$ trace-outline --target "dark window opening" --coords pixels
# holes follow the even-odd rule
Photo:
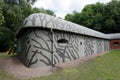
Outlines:
[[[113,45],[116,46],[120,46],[119,42],[114,42]]]
[[[60,39],[56,42],[61,43],[68,43],[68,40],[64,39]]]
[[[80,42],[80,45],[82,45],[82,42]]]

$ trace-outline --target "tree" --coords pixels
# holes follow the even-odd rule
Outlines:
[[[106,12],[105,21],[105,27],[109,29],[107,32],[108,33],[113,32],[111,33],[115,33],[120,32],[120,1],[118,0],[113,0],[107,4],[106,6],[106,10],[105,14]]]
[[[67,20],[72,21],[76,23],[90,28],[100,31],[101,30],[102,22],[104,18],[102,17],[104,17],[103,14],[105,10],[105,5],[101,3],[97,2],[99,3],[94,4],[86,5],[83,9],[81,13],[77,12],[74,12],[73,15],[68,14],[65,18]]]
[[[6,22],[4,26],[5,26],[10,29],[14,30],[18,30],[17,29],[21,24],[26,17],[33,13],[37,13],[40,12],[52,15],[55,15],[53,11],[49,10],[46,10],[42,8],[41,9],[37,8],[32,8],[31,6],[31,2],[29,1],[34,1],[32,3],[36,1],[37,0],[5,0],[5,4],[3,8],[4,18],[5,16],[5,22]],[[18,3],[15,1],[19,1],[19,3]]]
[[[13,47],[14,41],[13,43],[15,35],[14,32],[9,29],[4,27],[0,27],[0,51],[6,51],[7,50],[11,47]]]
[[[4,12],[5,22],[6,22],[4,26],[5,26],[10,29],[15,31],[18,27],[18,25],[19,27],[24,18],[23,11],[18,5],[16,5],[12,6],[12,7],[8,5],[10,7],[5,11]],[[8,16],[9,16],[9,17],[8,18]]]
[[[21,4],[25,5],[26,3],[31,5],[35,3],[37,0],[5,0],[3,1],[7,4],[9,4],[13,5],[17,3],[17,4]]]
[[[2,11],[3,9],[4,19],[5,17],[5,22],[4,26],[10,29],[15,31],[21,24],[26,16],[30,15],[32,10],[32,8],[28,2],[27,1],[29,0],[25,1],[27,0],[4,0],[5,4],[5,6],[4,4]]]
[[[56,16],[56,15],[53,11],[49,10],[46,10],[46,14],[53,15],[51,16]]]
[[[41,13],[50,14],[48,15],[56,16],[54,12],[50,10],[47,10],[43,8],[36,8],[36,7],[32,9],[32,13]]]
[[[105,29],[108,30],[103,32],[107,33],[111,33],[113,29],[113,26],[115,26],[115,21],[112,19],[106,19],[106,21],[104,23]]]
[[[0,28],[1,26],[4,22],[4,17],[2,13],[3,2],[1,0],[0,3]]]
[[[87,5],[83,8],[82,12],[78,12],[70,14],[67,14],[65,17],[66,20],[82,25],[95,30],[106,33],[120,32],[120,27],[119,29],[120,23],[120,1],[118,0],[112,0],[112,1],[106,4],[100,3],[99,2],[95,4],[91,4]]]
[[[67,20],[73,22],[74,22],[74,16],[72,14],[68,14],[65,16],[65,20]]]

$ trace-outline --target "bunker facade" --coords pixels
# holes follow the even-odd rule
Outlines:
[[[54,17],[46,14],[40,13],[36,13],[29,16],[24,20],[23,24],[19,29],[17,33],[18,45],[18,55],[22,62],[28,67],[35,68],[37,67],[52,66],[56,64],[63,63],[69,61],[70,61],[88,56],[95,54],[99,54],[103,52],[111,50],[110,49],[110,35],[107,35],[103,33],[84,27],[80,25],[75,24],[71,22],[70,22],[60,19]]]

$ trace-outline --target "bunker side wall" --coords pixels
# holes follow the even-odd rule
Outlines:
[[[97,54],[107,51],[109,51],[109,40],[102,39],[91,37],[78,34],[71,33],[65,32],[55,31],[54,34],[54,62],[55,64],[59,63],[63,63],[64,62],[69,61],[80,58],[87,56],[89,56],[93,54]],[[57,42],[60,40],[64,40],[64,39],[68,41],[68,43],[64,42],[64,41],[60,43],[61,42]]]
[[[37,67],[52,66],[52,64],[56,64],[65,62],[80,58],[87,56],[89,56],[93,54],[98,54],[107,51],[109,51],[109,40],[101,39],[88,36],[86,36],[78,34],[71,33],[63,31],[59,31],[55,30],[54,31],[53,35],[50,30],[42,29],[38,28],[40,29],[33,28],[35,29],[30,29],[26,30],[24,34],[21,35],[18,40],[19,44],[19,56],[23,63],[28,67],[35,68]]]

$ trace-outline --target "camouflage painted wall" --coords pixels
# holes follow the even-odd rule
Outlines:
[[[29,29],[25,31],[27,33],[22,34],[22,36],[18,40],[20,44],[19,45],[19,56],[23,63],[28,67],[33,67],[31,68],[47,66],[52,65],[52,61],[54,64],[60,63],[64,63],[63,62],[69,61],[83,57],[98,53],[99,53],[110,50],[109,49],[109,40],[100,39],[92,37],[86,36],[85,36],[78,34],[71,33],[60,31],[54,30],[54,35],[52,39],[52,35],[50,31],[51,30],[39,29],[41,28],[37,29],[36,28],[32,29]],[[52,50],[53,52],[53,61],[52,60]],[[59,40],[64,40],[61,42],[59,42]],[[52,48],[53,45],[53,50]]]

